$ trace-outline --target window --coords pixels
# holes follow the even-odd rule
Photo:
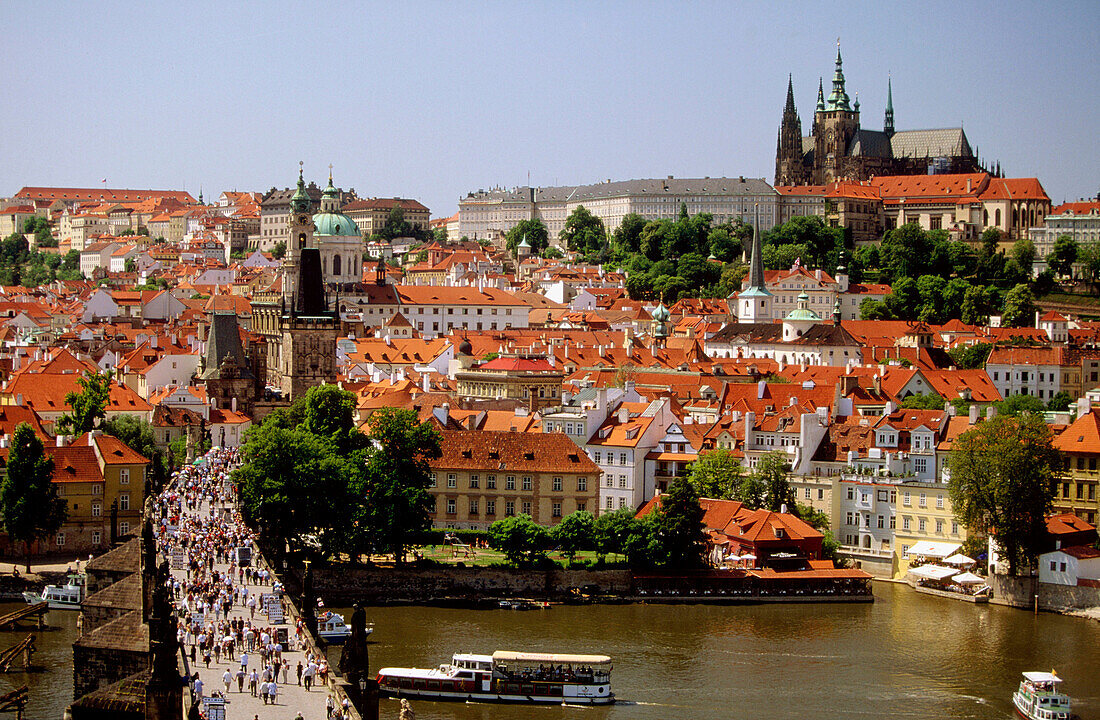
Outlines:
[[[505,501],[505,516],[515,516],[515,505],[514,501]]]
[[[908,557],[908,553],[909,547],[908,545],[902,545],[902,553],[903,557]]]
[[[606,509],[610,510],[613,509],[613,498],[611,497],[607,497],[606,500]]]
[[[606,477],[606,487],[610,488],[615,486],[614,485],[614,479],[613,475],[609,474]]]
[[[486,485],[487,489],[496,489],[496,479],[495,475],[487,475],[486,481]]]
[[[97,545],[101,544],[101,532],[98,530],[96,530],[91,532],[91,541],[93,545]]]
[[[452,515],[456,513],[456,502],[454,498],[448,498],[446,501],[446,513]]]
[[[926,531],[926,519],[920,517],[918,524],[918,531],[922,533]]]
[[[523,514],[531,515],[531,503],[528,501],[524,501],[522,504],[522,510]]]
[[[127,467],[119,470],[119,480],[120,484],[129,484],[130,480],[130,471]]]
[[[92,517],[100,517],[102,512],[102,508],[101,503],[97,502],[93,502],[91,505],[91,511]]]
[[[952,534],[957,535],[959,531],[959,526],[957,522],[953,520],[952,524],[951,529]]]
[[[804,498],[808,500],[811,499],[811,488],[808,487],[804,489]]]
[[[619,475],[619,489],[627,489],[627,475]]]
[[[495,500],[486,500],[486,515],[495,515]]]
[[[561,502],[553,502],[552,505],[552,517],[559,518],[562,516],[562,506]]]
[[[528,491],[532,490],[533,485],[531,476],[523,476],[521,483],[521,487],[523,491]]]
[[[568,421],[565,425],[565,433],[570,435],[574,434],[573,431],[573,423]]]
[[[65,535],[63,532],[59,532],[55,537],[55,541],[57,546],[61,547],[65,545]]]
[[[619,464],[625,466],[627,463],[627,454],[625,453],[620,453],[619,456]]]
[[[893,530],[896,529],[896,517],[894,516],[890,516],[889,521],[889,529]]]
[[[919,507],[927,507],[927,500],[926,493],[921,492],[919,498]]]
[[[474,499],[469,501],[469,516],[475,516],[479,514],[479,505],[478,500]]]
[[[904,531],[909,531],[910,529],[910,518],[904,516],[902,526]]]
[[[120,521],[118,528],[118,535],[123,536],[128,535],[130,530],[130,523],[127,521]]]
[[[434,514],[436,511],[437,498],[433,495],[428,497],[427,504],[429,513]]]
[[[1066,562],[1060,562],[1059,564],[1059,568],[1060,572],[1066,572],[1067,568],[1067,566]]]
[[[880,529],[884,529],[885,524],[885,520],[884,516],[880,515],[877,518],[877,527]]]
[[[607,461],[606,465],[614,465],[614,455],[612,452],[608,452]]]
[[[437,487],[437,476],[434,472],[429,474],[430,487]]]
[[[580,477],[577,481],[577,492],[587,492],[587,481],[586,477]]]
[[[618,500],[618,507],[621,509],[625,507],[626,503],[625,498],[621,497]]]
[[[552,482],[553,492],[561,492],[563,488],[563,482],[561,477],[554,477]]]
[[[846,525],[850,526],[853,525],[853,513],[851,512],[847,512],[846,515]]]
[[[505,483],[505,490],[515,490],[516,485],[515,484],[515,476],[506,476]]]
[[[600,451],[595,451],[594,454],[594,462],[597,464],[601,464],[601,460],[602,454]]]
[[[903,506],[911,506],[911,497],[909,491],[903,491]]]
[[[817,492],[818,492],[818,500],[823,500],[823,497],[824,493],[823,488],[819,488]]]
[[[457,488],[457,476],[453,473],[449,473],[447,476],[447,488]]]
[[[925,473],[927,470],[927,458],[914,458],[914,468],[915,472],[920,473]]]
[[[889,502],[892,504],[896,504],[897,495],[897,491],[891,488],[889,498]]]
[[[936,534],[943,534],[943,528],[944,524],[942,520],[938,519],[936,521]]]
[[[129,510],[130,502],[129,503],[130,498],[128,493],[124,493],[119,495],[119,510],[125,511]]]
[[[577,505],[577,511],[580,512],[586,512],[587,510],[586,511],[587,504],[584,502],[578,502]]]
[[[1050,560],[1050,570],[1051,572],[1055,572],[1057,567],[1057,562],[1052,560],[1051,562]]]
[[[474,489],[479,489],[479,475],[471,474],[469,478],[469,488]]]
[[[847,490],[847,499],[850,500],[854,500],[854,488],[850,487]]]

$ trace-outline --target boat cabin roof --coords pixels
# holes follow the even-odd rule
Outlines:
[[[496,651],[491,657],[494,662],[546,663],[559,664],[603,665],[611,663],[611,657],[603,655],[583,655],[515,652],[509,651]]]
[[[493,656],[488,655],[455,653],[452,658],[453,662],[464,662],[487,663],[491,663],[493,660]]]
[[[1032,672],[1024,672],[1023,675],[1028,681],[1035,683],[1061,683],[1063,680],[1053,673],[1043,672]]]

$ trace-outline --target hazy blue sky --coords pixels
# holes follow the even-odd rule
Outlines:
[[[8,196],[24,185],[96,186],[105,176],[110,187],[200,189],[210,198],[227,189],[264,191],[293,184],[300,159],[309,178],[322,183],[331,162],[337,184],[364,195],[416,197],[440,217],[453,213],[466,191],[498,186],[571,184],[645,177],[743,175],[773,179],[775,144],[789,72],[793,74],[797,106],[807,132],[820,75],[829,89],[838,35],[841,39],[849,94],[859,93],[864,127],[881,129],[888,72],[892,72],[898,130],[962,125],[983,158],[1000,161],[1009,176],[1038,176],[1054,202],[1097,194],[1100,185],[1100,1],[1076,3],[960,2],[917,3],[551,2],[228,3],[4,2],[0,7],[5,106],[0,116],[0,195]]]

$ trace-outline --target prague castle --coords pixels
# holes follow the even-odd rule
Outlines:
[[[775,184],[780,186],[821,185],[840,180],[864,180],[881,175],[911,175],[982,172],[981,167],[961,127],[924,130],[895,131],[891,86],[888,79],[888,97],[882,131],[861,128],[858,96],[852,103],[846,91],[839,42],[831,93],[825,98],[821,81],[810,135],[803,137],[801,122],[794,104],[793,78],[789,79],[786,102],[778,134],[775,175]]]

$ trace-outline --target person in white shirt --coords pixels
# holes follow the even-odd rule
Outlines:
[[[227,668],[222,677],[223,683],[225,687],[225,693],[228,694],[229,692],[233,677],[231,670]]]

